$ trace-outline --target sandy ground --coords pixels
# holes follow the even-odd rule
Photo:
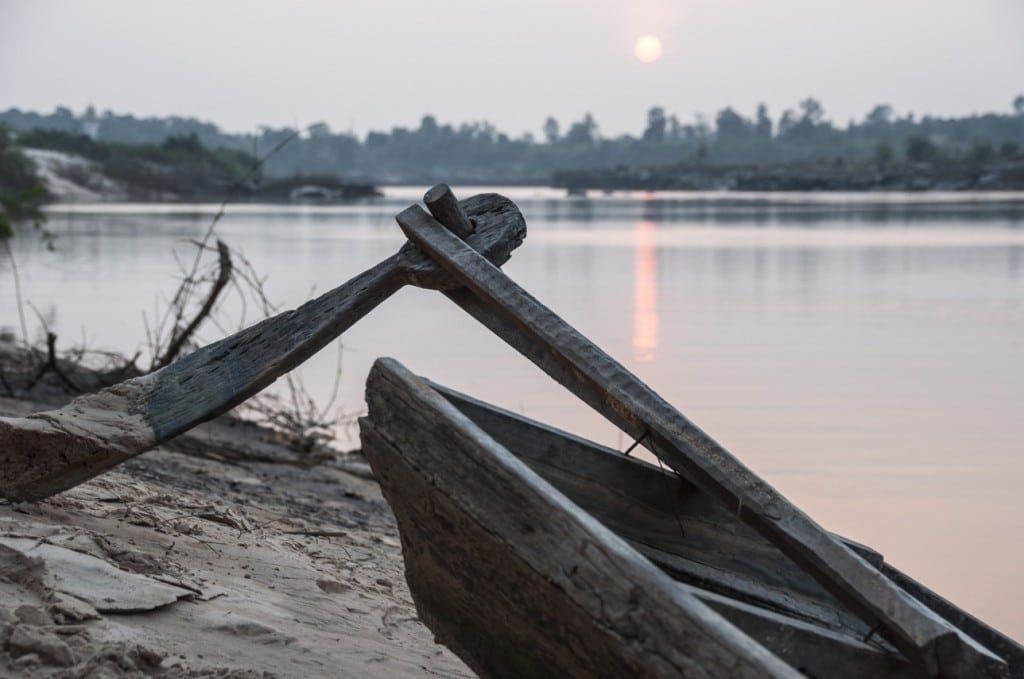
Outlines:
[[[356,459],[339,459],[304,468],[293,453],[269,441],[258,428],[223,419],[201,427],[94,480],[47,501],[0,506],[0,676],[91,677],[163,676],[172,677],[308,677],[473,676],[457,657],[433,641],[433,634],[420,623],[404,579],[400,545],[394,520],[377,487]],[[0,397],[0,414],[15,415],[46,407],[42,404]]]

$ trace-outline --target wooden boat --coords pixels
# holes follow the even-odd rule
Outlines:
[[[363,448],[398,519],[410,586],[421,616],[445,644],[483,676],[730,676],[919,677],[922,670],[776,547],[719,502],[674,473],[420,379],[390,359],[375,363],[366,387],[370,415],[361,422]],[[1024,648],[889,565],[876,551],[843,538],[836,538],[873,566],[875,572],[1000,658],[988,675],[1024,676]]]
[[[833,536],[663,398],[478,253],[458,235],[466,218],[412,206],[395,217],[408,239],[435,262],[461,287],[446,289],[442,293],[645,448],[665,465],[719,504],[781,552],[868,628],[864,640],[880,637],[891,643],[922,677],[1004,677],[1006,662],[885,576],[863,556]],[[747,637],[737,638],[716,623],[705,626],[707,607],[692,598],[674,601],[676,610],[688,610],[691,621],[713,637],[705,646],[732,649],[716,656],[718,660],[743,657],[754,663]],[[631,557],[619,565],[635,574],[646,572],[645,580],[659,601],[676,595],[678,588],[669,589],[639,563]],[[470,432],[476,456],[506,459],[510,453]],[[564,531],[562,538],[570,543],[586,533],[585,545],[592,545],[603,527],[599,522]],[[541,493],[549,505],[540,515],[579,515],[565,509],[551,493]],[[715,668],[714,674],[737,674],[714,661],[700,665]],[[707,651],[691,644],[683,657],[692,659]],[[511,535],[505,542],[519,550],[518,540],[529,543],[528,537]],[[524,476],[515,470],[508,482],[521,487]],[[776,674],[779,668],[763,665],[752,673]],[[689,627],[673,629],[681,641]],[[410,437],[406,442],[409,446],[424,444]],[[486,513],[487,502],[475,509]],[[614,553],[625,554],[617,543]],[[677,666],[672,672],[688,674]]]
[[[891,656],[895,649],[879,639],[870,653],[863,654],[863,638],[873,636],[865,625],[765,539],[738,520],[735,515],[675,473],[433,383],[432,388],[528,466],[585,511],[594,516],[674,579],[692,586],[699,597],[742,628],[757,634],[769,634],[777,624],[794,625],[762,611],[770,611],[862,641],[835,646],[835,638],[821,644],[871,661],[853,676],[880,676],[893,658],[883,661],[878,651]],[[880,552],[838,535],[841,541],[873,565],[889,580],[1007,661],[1014,677],[1024,674],[1024,647],[887,563]],[[772,644],[773,650],[795,660],[800,668],[811,665],[814,658],[798,659],[819,644],[817,634],[810,634],[795,648]],[[844,676],[841,669],[828,667],[821,676]],[[762,613],[737,605],[737,601],[760,608]],[[793,628],[793,635],[801,635],[801,629]]]

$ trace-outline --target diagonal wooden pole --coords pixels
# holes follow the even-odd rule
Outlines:
[[[444,292],[452,300],[621,429],[643,442],[664,462],[734,510],[874,628],[876,624],[904,654],[931,677],[1002,677],[1006,663],[895,586],[872,566],[848,549],[630,372],[478,254],[422,209],[414,205],[396,217],[407,236],[465,287]]]
[[[287,311],[201,349],[156,372],[80,397],[61,409],[17,418],[0,418],[0,496],[13,500],[37,500],[67,489],[236,406],[306,360],[404,285],[441,289],[453,283],[431,259],[407,242],[396,254],[298,309]],[[503,264],[525,237],[525,222],[515,204],[498,194],[484,194],[466,200],[461,206],[472,218],[476,230],[466,238],[470,247],[497,265]]]

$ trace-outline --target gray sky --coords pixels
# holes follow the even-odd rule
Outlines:
[[[60,103],[79,111],[87,105],[140,115],[193,115],[234,131],[254,130],[259,124],[303,125],[323,119],[337,130],[367,131],[399,125],[416,126],[423,113],[434,113],[443,123],[487,119],[507,133],[538,132],[546,115],[553,114],[564,124],[591,111],[604,135],[641,131],[647,108],[660,104],[684,120],[730,105],[749,115],[764,100],[774,117],[809,94],[821,99],[833,121],[860,118],[874,103],[889,102],[897,111],[949,115],[1009,109],[1013,97],[1024,92],[1024,0],[608,0],[458,0],[264,1],[254,0],[0,0],[0,106],[49,111]],[[646,32],[661,38],[665,52],[659,61],[646,65],[633,58],[633,41]]]

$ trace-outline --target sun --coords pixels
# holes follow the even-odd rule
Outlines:
[[[652,35],[643,35],[636,40],[634,47],[634,53],[637,59],[644,63],[652,63],[658,60],[662,54],[662,45],[660,40],[656,37]]]

